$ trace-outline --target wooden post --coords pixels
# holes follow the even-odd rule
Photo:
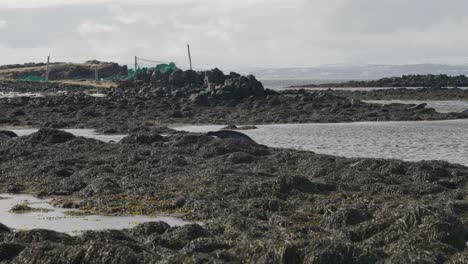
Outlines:
[[[190,48],[189,44],[187,44],[188,53],[190,66],[190,70],[192,70],[192,62]]]
[[[135,72],[135,74],[138,67],[137,58],[137,56],[135,56],[135,67],[134,65],[135,69],[134,67]]]
[[[45,81],[48,82],[49,80],[49,68],[50,58],[50,54],[47,58],[46,70],[45,77]]]
[[[98,70],[98,66],[95,66],[95,82],[98,82],[99,81]]]

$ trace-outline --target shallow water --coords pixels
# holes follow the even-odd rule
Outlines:
[[[92,97],[101,98],[103,98],[107,96],[106,94],[100,93],[89,93],[88,95]]]
[[[112,142],[110,141],[118,142],[127,135],[114,135],[100,134],[95,131],[96,130],[90,129],[62,129],[65,131],[73,134],[76,136],[81,136],[83,137],[96,139],[105,142]],[[24,136],[29,135],[38,131],[38,129],[18,129],[14,128],[10,129],[7,127],[3,127],[5,128],[0,127],[0,130],[9,130],[14,132],[19,136]]]
[[[468,110],[468,101],[459,101],[451,100],[443,101],[421,100],[364,100],[364,102],[380,104],[400,103],[407,104],[416,104],[427,103],[427,108],[434,108],[438,112],[444,113],[455,112],[462,112]]]
[[[313,151],[317,153],[349,157],[392,158],[414,161],[427,160],[443,160],[468,166],[468,126],[468,120],[453,120],[447,121],[392,122],[366,122],[323,124],[293,124],[265,125],[257,126],[259,129],[239,131],[249,136],[257,142],[268,146]],[[195,132],[206,132],[220,129],[225,126],[180,126],[173,129]]]
[[[311,88],[302,88],[304,89],[314,91],[323,91],[327,90],[348,91],[367,91],[380,90],[397,89],[406,88],[404,89],[414,90],[423,88],[425,87],[325,87],[315,87]],[[468,90],[468,87],[458,87],[459,89]],[[446,87],[445,88],[451,89],[454,87]],[[291,89],[302,89],[300,88],[288,88]]]
[[[24,230],[37,229],[47,229],[72,234],[76,234],[84,231],[93,230],[120,229],[131,228],[141,223],[159,221],[163,221],[172,226],[180,226],[193,223],[172,217],[127,216],[119,217],[94,215],[82,217],[69,216],[65,213],[75,210],[59,208],[49,205],[50,199],[39,199],[29,195],[19,194],[0,194],[0,223],[14,229]],[[29,207],[53,210],[48,212],[35,212],[20,214],[10,213],[9,211],[13,206],[18,204],[27,204]]]
[[[311,84],[315,85],[327,83],[339,83],[349,81],[347,80],[328,80],[306,79],[300,79],[296,80],[292,79],[290,80],[260,80],[265,88],[276,90],[295,89],[302,89],[300,88],[290,88],[288,87],[295,86],[309,85]],[[403,87],[328,87],[313,87],[311,88],[303,88],[309,90],[314,90],[319,91],[331,89],[331,90],[360,91],[372,90],[393,89],[398,89]],[[405,89],[419,89],[424,87],[408,87]],[[468,87],[458,87],[461,89],[468,89]]]
[[[43,94],[39,93],[24,93],[12,92],[6,93],[0,92],[0,98],[6,98],[23,97],[46,97]]]

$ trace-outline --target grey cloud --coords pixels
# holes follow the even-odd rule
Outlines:
[[[451,0],[445,1],[429,0],[354,0],[352,1],[343,1],[343,3],[327,21],[331,27],[341,33],[373,33],[382,34],[394,32],[401,30],[424,30],[448,19],[460,20],[467,17],[468,2],[464,0]]]
[[[8,20],[9,26],[4,33],[6,37],[0,41],[0,45],[23,48],[51,45],[55,43],[60,43],[64,41],[71,42],[79,37],[77,34],[76,29],[82,21],[91,20],[104,21],[112,19],[111,13],[101,6],[86,5],[88,6],[70,6],[35,9],[0,9],[0,16]]]
[[[73,60],[85,58],[107,59],[130,64],[134,55],[143,56],[160,60],[171,60],[186,65],[186,42],[191,44],[195,64],[204,67],[253,66],[270,67],[307,66],[347,62],[384,63],[430,62],[434,60],[461,61],[466,57],[464,49],[468,44],[468,37],[465,32],[468,25],[468,17],[465,13],[468,3],[463,0],[410,0],[302,0],[196,1],[187,0],[182,2],[168,1],[146,1],[146,4],[116,3],[57,5],[52,7],[11,9],[0,8],[0,20],[8,21],[8,26],[0,29],[4,37],[0,37],[0,61],[23,62],[35,57],[33,53],[51,51],[61,60]]]

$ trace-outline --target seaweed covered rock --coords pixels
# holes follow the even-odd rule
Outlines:
[[[223,84],[219,84],[222,78],[216,78],[217,82],[208,82],[206,91],[201,92],[202,95],[205,95],[212,99],[217,100],[241,100],[252,96],[262,98],[266,96],[265,90],[261,82],[257,81],[255,77],[251,75],[245,76],[235,77],[225,76]],[[195,102],[200,100],[198,96],[191,99]]]
[[[180,69],[177,69],[170,74],[168,81],[169,84],[172,85],[180,87],[187,85],[201,86],[204,83],[203,78],[203,73],[190,70],[184,71]]]
[[[124,138],[119,142],[122,144],[147,144],[149,145],[156,142],[161,142],[165,140],[164,137],[159,134],[155,133],[141,133],[137,134],[133,134],[128,136]]]
[[[34,142],[36,142],[46,144],[51,144],[64,143],[68,141],[72,140],[76,138],[73,134],[60,130],[47,128],[43,128],[36,132],[34,133],[29,136],[28,135],[28,140]]]
[[[0,223],[0,234],[3,233],[11,232],[10,231],[10,229],[6,226]]]
[[[0,262],[6,261],[10,261],[17,257],[24,249],[26,247],[20,244],[10,243],[0,243]]]
[[[214,85],[221,85],[225,83],[225,81],[228,77],[224,75],[224,73],[220,70],[217,68],[214,69],[209,71],[206,71],[205,73],[205,77],[204,82],[205,80],[205,85],[209,87],[209,86]]]
[[[439,161],[409,162],[398,160],[347,158],[316,154],[312,152],[263,146],[232,131],[220,131],[214,134],[177,132],[152,126],[144,128],[140,124],[132,129],[134,134],[120,144],[99,142],[93,139],[77,138],[63,144],[50,143],[45,136],[36,136],[36,141],[29,136],[0,142],[1,192],[24,191],[44,195],[61,195],[53,200],[56,206],[79,209],[91,214],[134,215],[174,214],[194,223],[183,227],[173,227],[161,222],[143,224],[127,230],[115,231],[88,232],[74,236],[43,230],[17,231],[0,226],[0,241],[7,244],[22,245],[25,249],[7,256],[8,261],[15,263],[28,262],[46,263],[55,261],[109,263],[127,262],[138,263],[184,263],[194,261],[202,263],[244,262],[263,263],[376,263],[393,262],[404,263],[421,260],[431,263],[441,263],[463,259],[468,235],[466,222],[468,203],[465,198],[468,185],[468,167]],[[319,98],[326,105],[328,99],[324,96]],[[164,140],[158,136],[164,132]],[[149,135],[138,139],[140,134]]]
[[[232,138],[243,139],[253,141],[251,138],[244,134],[239,132],[227,130],[221,130],[219,131],[215,131],[207,132],[207,136],[214,136],[220,138]]]
[[[12,131],[2,130],[0,130],[0,137],[10,138],[14,138],[18,137],[18,135]]]

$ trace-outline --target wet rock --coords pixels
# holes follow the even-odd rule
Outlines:
[[[31,244],[43,242],[48,242],[68,244],[72,243],[73,239],[70,235],[64,234],[49,230],[39,229],[35,229],[27,231],[19,231],[15,232],[12,240],[14,243],[25,244]]]
[[[331,92],[288,91],[276,92],[266,89],[252,76],[240,76],[236,74],[225,75],[217,70],[207,74],[213,81],[203,85],[200,80],[206,73],[202,72],[184,71],[179,70],[166,74],[157,74],[155,84],[145,81],[146,77],[139,81],[124,82],[118,87],[100,91],[108,96],[101,98],[92,97],[87,94],[87,90],[94,90],[98,88],[76,85],[59,85],[50,83],[0,82],[10,91],[65,91],[65,94],[40,98],[29,98],[25,97],[4,99],[0,100],[0,110],[5,113],[13,113],[21,110],[26,114],[20,118],[13,116],[3,118],[0,122],[5,124],[60,128],[69,127],[92,127],[102,131],[110,127],[121,133],[128,133],[134,126],[150,121],[161,123],[258,124],[327,122],[433,120],[455,119],[468,118],[467,113],[456,113],[442,114],[430,109],[411,109],[406,105],[397,104],[378,106],[349,98],[337,96]],[[451,91],[436,91],[439,96],[449,92],[454,97],[461,95]],[[175,85],[168,84],[169,74],[173,74]],[[425,93],[417,91],[421,96]]]
[[[6,226],[0,223],[0,234],[5,233],[11,232],[10,231],[10,229]]]
[[[298,247],[289,243],[284,244],[275,245],[268,249],[267,253],[259,258],[257,261],[259,263],[280,263],[285,264],[289,263],[294,264],[298,264],[303,263],[303,254]]]
[[[204,106],[208,106],[209,104],[209,97],[207,94],[201,93],[195,93],[197,94],[192,94],[188,100],[198,105]]]
[[[140,224],[132,229],[129,231],[137,237],[140,236],[147,236],[155,234],[161,235],[162,234],[171,227],[167,223],[163,222],[149,222],[147,223]]]
[[[117,194],[122,192],[122,190],[119,184],[115,181],[109,177],[103,177],[101,176],[92,183],[88,185],[83,189],[79,192],[88,197],[90,197],[98,194],[102,195],[109,194]]]
[[[19,231],[0,226],[0,239],[2,243],[18,244],[26,247],[9,262],[77,262],[114,263],[129,261],[137,263],[181,263],[195,261],[222,262],[297,263],[371,263],[424,261],[440,263],[463,257],[467,240],[466,213],[468,207],[463,199],[468,181],[468,169],[464,166],[437,161],[417,162],[377,159],[345,158],[288,149],[270,148],[231,134],[215,136],[205,134],[180,132],[159,128],[148,121],[130,125],[119,123],[115,125],[116,131],[130,131],[131,135],[165,133],[164,141],[131,139],[134,143],[124,144],[106,143],[84,138],[76,138],[64,144],[46,143],[39,144],[28,137],[2,141],[0,145],[0,189],[4,192],[12,190],[48,195],[57,194],[63,195],[53,203],[58,206],[77,208],[94,213],[121,215],[146,214],[176,214],[187,220],[200,221],[203,225],[192,224],[184,227],[170,227],[163,222],[143,224],[131,229],[116,231],[88,232],[72,236],[44,230]],[[327,95],[322,95],[308,99],[328,104]]]
[[[185,248],[185,249],[190,252],[209,253],[218,250],[227,249],[231,247],[225,242],[210,238],[205,238],[201,237],[191,241]]]
[[[254,162],[256,159],[256,157],[250,154],[241,152],[237,152],[229,155],[227,158],[228,161],[235,164],[239,164],[243,163],[245,164]]]
[[[310,193],[323,193],[330,192],[336,190],[335,186],[331,184],[327,184],[315,182],[312,182],[308,179],[304,177],[298,176],[292,176],[288,177],[283,177],[279,178],[276,182],[276,187],[280,193],[289,193],[293,191],[298,191]]]
[[[14,206],[9,210],[9,212],[19,214],[35,212],[49,212],[50,210],[42,208],[33,208],[28,206],[28,205],[23,204],[19,204]]]
[[[306,254],[304,262],[307,263],[321,264],[330,263],[348,263],[352,264],[356,263],[376,263],[379,258],[383,255],[383,252],[375,251],[377,252],[368,252],[354,245],[348,243],[338,242],[334,242],[327,240],[323,240],[321,241],[314,241],[312,245],[308,248],[308,252]]]
[[[423,104],[419,104],[410,108],[412,110],[421,110],[426,108],[427,104],[428,103],[421,103]]]
[[[183,207],[186,203],[187,201],[186,197],[177,197],[172,203],[172,207],[175,208],[179,208]]]
[[[67,168],[59,168],[52,171],[55,175],[56,175],[60,177],[65,178],[70,176],[75,172],[71,169]]]
[[[197,72],[190,70],[184,71],[180,69],[176,69],[178,70],[173,71],[169,77],[169,81],[168,79],[169,84],[176,86],[181,86],[193,84],[198,85],[202,85],[203,83],[203,76]]]
[[[235,125],[229,125],[225,127],[221,130],[250,130],[257,129],[257,127],[255,126],[239,126],[239,127]]]
[[[219,131],[207,132],[208,137],[209,136],[213,136],[224,139],[228,138],[245,139],[250,141],[254,141],[251,138],[246,135],[245,134],[233,131],[225,130],[221,130]]]
[[[226,77],[222,71],[217,68],[213,69],[213,70],[205,72],[205,82],[207,85],[210,84],[218,84],[216,85],[224,84]]]
[[[24,246],[19,244],[5,243],[0,243],[0,262],[6,261],[10,261],[17,257],[24,249],[25,248]]]
[[[260,199],[254,200],[250,205],[249,203],[249,207],[255,208],[259,208],[266,211],[276,212],[282,210],[285,206],[285,204],[279,200],[274,198],[262,198],[264,199]]]
[[[6,136],[4,137],[15,138],[19,136],[15,133],[11,131],[1,130],[0,131],[0,136]]]
[[[367,210],[366,208],[340,208],[336,210],[327,210],[321,223],[328,227],[336,228],[340,228],[354,225],[362,223],[362,222],[371,220],[372,216]]]
[[[29,136],[28,135],[28,140],[35,142],[46,144],[51,144],[64,143],[68,141],[72,140],[76,138],[73,134],[63,131],[59,130],[46,128],[42,128],[37,132],[34,133]]]
[[[156,142],[162,142],[164,141],[164,137],[159,134],[153,133],[139,133],[141,134],[136,134],[128,136],[124,138],[119,142],[122,144],[145,144],[150,145]]]
[[[170,230],[163,235],[158,243],[163,247],[171,249],[181,249],[191,241],[201,237],[205,237],[209,234],[204,228],[197,224],[191,224],[182,227]]]

